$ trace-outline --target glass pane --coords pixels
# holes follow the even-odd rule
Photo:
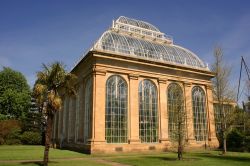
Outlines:
[[[177,138],[178,134],[182,134],[185,135],[186,131],[186,125],[185,127],[186,122],[186,118],[184,110],[184,103],[183,92],[180,86],[181,85],[179,85],[175,83],[171,83],[168,87],[168,94],[167,92],[168,98],[168,116],[169,120],[168,123],[168,127],[170,139],[174,140]],[[179,125],[178,127],[178,123],[179,121]]]
[[[127,85],[123,78],[119,76],[115,75],[110,77],[107,81],[106,86],[106,103],[105,124],[105,132],[106,130],[105,136],[107,143],[126,143],[127,141]]]
[[[205,94],[202,88],[195,86],[192,91],[192,98],[193,108],[194,126],[194,133],[196,141],[203,141],[207,140],[207,116],[205,107],[206,103]]]
[[[140,133],[140,138],[142,142],[158,142],[158,116],[157,101],[158,103],[157,96],[157,91],[155,85],[149,80],[144,80],[140,82],[139,87],[139,121],[140,125],[139,126]]]

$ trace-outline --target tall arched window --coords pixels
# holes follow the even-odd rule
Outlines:
[[[157,142],[158,140],[158,119],[157,96],[157,92],[156,87],[152,81],[148,80],[144,80],[140,82],[139,87],[139,124],[140,138],[142,142]]]
[[[126,143],[127,141],[127,85],[124,79],[118,75],[114,75],[109,78],[106,83],[106,103],[105,124],[105,138],[108,144],[109,143]]]
[[[85,89],[85,93],[84,97],[85,101],[84,118],[84,130],[83,135],[84,143],[87,143],[88,138],[89,140],[91,129],[91,103],[92,95],[91,91],[92,90],[91,86],[92,88],[92,82],[90,78],[86,81]]]
[[[184,111],[184,101],[182,88],[176,83],[171,83],[168,87],[168,93],[167,91],[168,101],[167,103],[168,107],[168,117],[169,119],[168,124],[168,128],[170,139],[173,139],[171,140],[178,138],[178,136],[185,137],[185,133],[186,129],[185,130],[186,124],[186,115]]]
[[[206,101],[205,94],[202,88],[197,86],[195,86],[192,90],[192,97],[193,109],[194,127],[194,134],[196,141],[205,141],[207,138],[207,116],[205,107],[206,105]]]

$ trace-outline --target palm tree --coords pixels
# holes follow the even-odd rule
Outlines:
[[[49,150],[51,142],[52,128],[53,122],[53,118],[56,112],[60,110],[62,105],[62,100],[60,95],[65,94],[74,95],[75,93],[75,89],[76,77],[74,74],[68,73],[66,72],[65,67],[62,63],[58,62],[54,62],[54,63],[47,65],[43,65],[43,70],[37,73],[37,79],[34,88],[34,95],[36,99],[36,100],[43,112],[46,120],[45,142],[44,157],[44,166],[48,166],[49,154]]]

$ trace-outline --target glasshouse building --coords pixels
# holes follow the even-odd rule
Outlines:
[[[212,86],[211,79],[215,76],[199,57],[189,50],[173,43],[173,38],[164,34],[156,27],[149,23],[121,16],[112,23],[112,27],[105,31],[89,51],[77,62],[71,72],[78,76],[77,87],[77,94],[73,96],[63,95],[63,108],[55,115],[53,130],[53,142],[58,147],[77,149],[84,152],[93,153],[134,152],[166,151],[175,145],[175,136],[178,126],[176,116],[176,110],[182,111],[184,119],[181,123],[184,128],[185,146],[192,148],[201,148],[208,147],[213,148],[218,147],[218,141],[216,137],[213,103]]]

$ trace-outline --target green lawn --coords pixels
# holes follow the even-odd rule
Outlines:
[[[204,152],[192,152],[184,154],[184,160],[182,161],[178,161],[177,159],[177,155],[176,153],[172,153],[153,155],[135,156],[120,158],[116,158],[110,159],[113,161],[130,165],[143,166],[250,166],[250,153],[244,153],[228,152],[228,154],[224,156],[220,155],[220,152],[216,151],[206,151]]]
[[[16,146],[8,146],[3,145],[1,146],[0,147],[0,166],[22,166],[20,165],[27,166],[35,166],[42,165],[40,161],[43,159],[43,153],[44,147],[42,146],[22,146],[24,145]],[[80,165],[91,166],[101,166],[105,164],[100,164],[94,161],[90,160],[85,160],[84,158],[89,155],[84,154],[67,150],[52,149],[51,147],[50,152],[50,157],[51,161],[50,166],[59,166],[57,165],[64,166],[72,165],[76,166]],[[21,161],[15,162],[15,160],[41,160],[39,161]],[[6,163],[6,160],[11,160],[11,162]],[[79,159],[79,158],[83,158],[84,160]],[[5,162],[2,161],[5,160]]]
[[[51,149],[50,154],[50,166],[63,166],[72,165],[76,166],[81,165],[87,166],[91,166],[112,165],[109,163],[111,161],[124,164],[136,166],[250,166],[250,153],[246,153],[228,152],[226,156],[221,156],[219,151],[212,151],[190,152],[184,154],[184,160],[180,161],[176,160],[177,155],[171,152],[167,153],[141,154],[126,154],[104,155],[88,155],[76,152],[65,150]],[[13,166],[20,165],[35,166],[42,165],[41,161],[43,157],[43,146],[0,146],[0,166]],[[37,161],[16,161],[18,160],[39,160]],[[9,160],[8,162],[5,160]]]
[[[0,147],[0,160],[29,160],[36,159],[38,160],[43,158],[44,147],[42,146],[22,146],[24,145],[16,146],[11,146],[3,145],[1,146]],[[87,156],[87,155],[80,153],[75,152],[67,150],[61,150],[50,148],[50,155],[51,159],[56,158],[62,158],[83,157]]]

